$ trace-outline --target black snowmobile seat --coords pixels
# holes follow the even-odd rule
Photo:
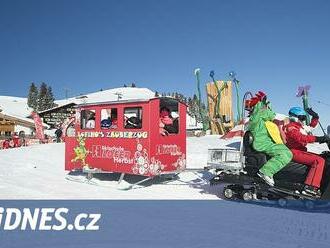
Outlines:
[[[268,160],[266,154],[257,151],[252,147],[253,141],[253,137],[251,132],[250,131],[246,131],[243,138],[243,145],[244,153],[246,164],[256,168],[256,170],[259,170],[263,164],[265,164],[267,161]]]
[[[252,146],[253,142],[253,137],[251,132],[247,131],[244,135],[243,140],[243,144],[245,160],[245,169],[251,176],[255,176],[258,171],[270,158],[265,154],[261,152],[256,151]],[[304,183],[307,176],[308,171],[308,167],[304,165],[293,162],[291,162],[277,173],[273,176],[275,180],[286,181],[296,183]]]

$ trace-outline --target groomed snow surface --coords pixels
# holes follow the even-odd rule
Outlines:
[[[143,241],[133,235],[125,240],[117,240],[118,247],[127,247],[126,242],[131,239],[144,243],[143,247],[177,247],[179,241],[180,247],[249,247],[262,248],[266,247],[283,248],[292,248],[329,247],[330,235],[330,226],[329,215],[321,212],[310,212],[261,206],[253,204],[234,202],[224,202],[217,208],[207,208],[212,210],[212,218],[206,217],[202,205],[199,215],[189,207],[181,214],[174,211],[176,215],[168,217],[169,221],[163,217],[156,221],[150,221],[143,225],[138,224],[139,228],[143,228],[150,233],[149,227],[159,222],[156,229],[173,222],[186,223],[186,228],[180,229],[174,227],[175,233],[168,230],[159,230],[167,240],[157,240],[157,245]],[[208,181],[212,174],[201,170],[197,172],[182,172],[176,180],[166,183],[155,182],[151,185],[136,188],[126,191],[117,189],[116,180],[119,175],[108,175],[97,180],[101,186],[73,182],[65,179],[68,174],[64,169],[64,144],[56,144],[38,145],[27,147],[5,150],[0,150],[0,199],[182,199],[221,200],[221,186],[210,187]],[[239,139],[233,139],[229,141],[220,140],[218,136],[205,136],[188,138],[187,146],[188,152],[188,168],[201,168],[206,165],[208,148],[231,147],[237,147]],[[104,243],[97,243],[88,239],[83,241],[91,247],[104,247]],[[67,243],[62,240],[52,247],[67,247]],[[212,228],[216,226],[216,230],[209,228],[212,221]],[[135,182],[131,177],[126,181]],[[8,241],[12,244],[12,240],[7,236]],[[131,213],[133,217],[137,212]],[[113,244],[112,240],[108,243]]]
[[[171,181],[155,180],[149,183],[145,183],[143,187],[137,186],[129,190],[120,190],[118,189],[126,183],[124,181],[119,187],[117,183],[120,174],[103,174],[92,179],[92,183],[97,183],[97,185],[88,184],[70,181],[66,179],[69,172],[64,170],[64,155],[65,143],[54,144],[36,145],[32,146],[5,150],[0,150],[0,162],[1,166],[0,175],[0,198],[3,199],[219,199],[221,189],[217,186],[210,186],[208,180],[212,175],[211,173],[203,170],[197,171],[191,171],[180,173],[176,179]],[[207,152],[208,148],[214,148],[224,146],[229,142],[220,139],[219,136],[207,136],[199,138],[195,137],[188,138],[187,151],[187,168],[203,168],[207,162]],[[142,178],[127,175],[124,180],[128,183],[133,183]],[[230,146],[237,143],[238,139],[230,142]],[[83,181],[84,176],[79,177]]]
[[[209,180],[212,176],[211,172],[203,170],[207,163],[207,152],[209,148],[229,148],[238,149],[240,142],[240,138],[236,137],[229,140],[220,139],[220,136],[209,135],[202,137],[191,137],[187,138],[187,171],[181,173],[173,180],[166,180],[157,178],[140,186],[135,186],[129,190],[122,190],[127,189],[127,185],[132,184],[142,179],[142,177],[126,175],[122,183],[118,185],[119,174],[107,174],[97,175],[91,180],[89,184],[67,180],[69,172],[64,170],[64,155],[65,143],[53,144],[35,145],[27,147],[16,148],[4,150],[0,150],[0,199],[216,199],[221,198],[222,186],[209,186]],[[314,144],[309,149],[315,152],[319,152],[325,148],[321,146]],[[81,181],[85,180],[85,175],[77,176],[70,176]]]

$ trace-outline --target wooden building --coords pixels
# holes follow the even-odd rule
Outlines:
[[[76,103],[72,102],[66,104],[55,107],[38,113],[41,118],[42,118],[43,122],[44,123],[50,126],[50,128],[54,128],[58,125],[61,125],[66,119],[71,117],[74,116]]]
[[[35,125],[33,120],[28,118],[22,118],[14,116],[0,112],[0,135],[1,137],[6,136],[10,136],[14,132],[18,132],[23,131],[28,135],[33,134],[33,133],[35,129]]]

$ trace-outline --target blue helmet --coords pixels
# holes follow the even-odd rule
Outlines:
[[[291,108],[290,108],[289,112],[289,116],[292,117],[296,117],[302,120],[305,119],[306,119],[307,114],[305,110],[303,108],[299,107],[293,107]]]

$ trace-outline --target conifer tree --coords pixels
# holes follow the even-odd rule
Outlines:
[[[28,106],[32,108],[33,110],[37,110],[38,104],[38,89],[34,83],[32,82],[29,89],[28,97],[27,102]]]
[[[48,86],[47,89],[45,97],[45,109],[43,110],[48,109],[55,107],[54,99],[55,101],[55,99],[53,95],[51,86]]]
[[[200,122],[201,120],[200,121],[199,108],[199,102],[196,94],[194,94],[192,99],[191,97],[189,102],[188,100],[188,113],[189,115],[194,117],[196,120]]]
[[[43,111],[43,110],[47,109],[46,97],[47,93],[47,87],[46,83],[42,82],[39,90],[38,99],[38,104],[37,111]]]

